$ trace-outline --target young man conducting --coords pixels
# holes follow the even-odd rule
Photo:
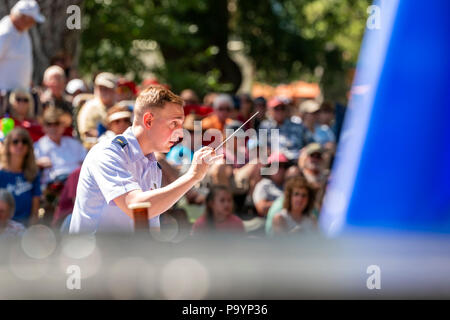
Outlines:
[[[168,152],[183,134],[182,129],[184,119],[183,100],[178,96],[161,86],[151,86],[145,90],[138,96],[134,109],[134,117],[133,124],[123,134],[94,146],[87,155],[82,167],[78,184],[75,205],[70,226],[70,233],[121,232],[132,232],[134,227],[132,211],[128,208],[130,204],[145,202],[151,202],[149,210],[150,227],[159,227],[159,215],[167,210],[187,192],[193,186],[203,179],[211,163],[223,155],[216,156],[212,148],[204,147],[195,152],[191,166],[188,172],[167,186],[160,188],[161,180],[161,170],[155,158],[154,152]]]

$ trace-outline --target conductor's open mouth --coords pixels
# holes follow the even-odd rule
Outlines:
[[[169,141],[172,145],[172,147],[175,146],[183,141],[183,138],[181,137],[177,140],[173,141]]]

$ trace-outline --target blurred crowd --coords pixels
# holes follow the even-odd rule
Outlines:
[[[172,209],[161,215],[161,230],[177,225],[178,235],[194,236],[206,232],[230,232],[261,236],[317,231],[317,221],[331,168],[341,125],[343,108],[331,102],[279,96],[254,97],[249,94],[232,95],[218,92],[211,92],[201,97],[190,88],[177,92],[185,102],[185,133],[192,138],[180,141],[166,154],[155,155],[163,171],[163,186],[172,182],[186,171],[194,152],[202,146],[219,142],[201,135],[201,143],[195,143],[194,136],[199,129],[201,134],[210,128],[220,131],[224,139],[258,111],[257,115],[244,126],[242,133],[266,129],[269,135],[266,161],[259,161],[264,147],[256,135],[246,135],[243,145],[238,143],[238,135],[223,146],[224,160],[212,166],[206,178],[186,194]],[[38,10],[31,0],[26,6],[14,9],[0,21],[0,234],[4,236],[22,234],[31,224],[42,223],[67,233],[74,204],[80,168],[87,153],[91,147],[124,132],[132,124],[134,102],[139,92],[151,85],[163,85],[170,88],[170,84],[159,84],[156,79],[147,79],[140,84],[108,72],[99,72],[90,83],[70,76],[65,65],[57,62],[46,69],[40,85],[31,85],[30,45],[27,30],[39,21]],[[261,168],[275,165],[279,168],[274,174],[261,175]],[[278,147],[269,145],[275,128],[279,137]],[[249,157],[254,149],[258,150],[256,159]],[[18,66],[11,70],[12,61]]]

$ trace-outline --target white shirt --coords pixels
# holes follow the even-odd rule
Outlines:
[[[134,221],[116,205],[114,199],[133,190],[147,191],[160,188],[162,173],[153,153],[145,156],[142,151],[138,142],[130,126],[123,134],[95,145],[89,152],[82,166],[79,179],[74,209],[69,230],[70,233],[121,232],[134,232]],[[159,227],[159,215],[149,220],[150,227]]]
[[[20,32],[15,28],[9,16],[6,16],[0,20],[0,89],[9,90],[13,90],[19,88],[28,88],[31,84],[33,64],[32,59],[32,46],[30,37],[28,31]]]
[[[82,145],[79,141],[73,138],[64,136],[62,137],[59,145],[51,140],[46,134],[34,144],[34,152],[36,159],[44,157],[49,157],[52,163],[52,167],[44,169],[42,178],[41,179],[41,184],[46,184],[61,175],[68,175],[80,166],[84,159],[87,153],[86,149]]]

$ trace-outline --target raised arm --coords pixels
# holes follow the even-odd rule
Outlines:
[[[170,208],[187,192],[196,184],[203,179],[206,174],[211,163],[212,163],[217,159],[222,157],[222,155],[216,156],[211,147],[205,147],[195,152],[191,166],[187,173],[183,175],[168,185],[159,189],[147,191],[137,190],[133,190],[114,199],[114,201],[118,207],[132,218],[132,211],[127,208],[131,204],[141,202],[150,202],[151,206],[149,210],[149,219],[164,212]]]

